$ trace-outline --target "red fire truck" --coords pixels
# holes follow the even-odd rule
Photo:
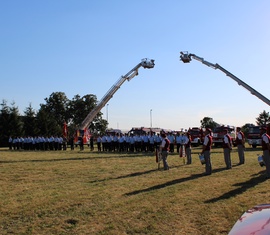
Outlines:
[[[249,146],[250,144],[253,148],[257,148],[256,147],[261,145],[261,139],[260,130],[261,126],[252,126],[248,128],[248,136],[247,138]]]
[[[231,126],[227,126],[221,125],[223,126],[216,127],[213,131],[213,143],[215,147],[222,146],[223,141],[225,133],[225,129],[229,130],[228,131],[228,133],[231,137],[234,145],[236,137],[236,134],[235,127]]]
[[[190,128],[189,128],[188,132],[190,133],[191,139],[191,144],[194,146],[198,146],[202,144],[204,140],[204,130],[205,132],[204,128],[194,127]]]

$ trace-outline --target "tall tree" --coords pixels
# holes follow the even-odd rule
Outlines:
[[[9,128],[13,130],[14,135],[19,136],[23,136],[24,134],[23,130],[23,126],[22,117],[20,116],[18,106],[15,105],[15,103],[14,101],[11,105],[10,111],[9,124]]]
[[[38,135],[48,136],[55,135],[61,135],[62,133],[62,126],[59,124],[57,122],[53,115],[49,112],[48,113],[47,106],[42,104],[37,114],[36,123],[38,130]]]
[[[0,117],[0,128],[1,132],[0,139],[1,146],[7,146],[9,136],[15,137],[18,136],[23,136],[23,123],[17,106],[15,106],[15,102],[12,102],[11,107],[7,105],[7,101],[3,100],[1,104]]]
[[[63,125],[64,121],[68,118],[68,105],[69,101],[67,97],[64,92],[53,92],[50,96],[49,98],[45,98],[46,103],[43,107],[43,110],[44,108],[46,112],[53,116],[56,121],[59,125]]]
[[[96,107],[97,103],[97,99],[95,95],[91,94],[89,94],[82,97],[79,96],[81,95],[75,95],[73,99],[69,102],[69,113],[73,115],[70,116],[70,121],[69,125],[72,130],[74,130],[80,126],[80,125],[92,109],[93,111],[94,107]],[[107,121],[103,119],[102,118],[102,112],[99,112],[96,116],[92,122],[89,127],[90,131],[93,132],[95,131],[100,132],[105,130],[107,126]]]
[[[0,131],[1,129],[0,142],[1,146],[7,146],[8,141],[8,137],[11,136],[12,136],[12,131],[9,127],[9,126],[10,108],[8,107],[7,102],[6,100],[2,100],[0,114]]]
[[[39,130],[40,135],[61,135],[64,122],[68,119],[70,115],[68,109],[68,107],[69,101],[64,92],[54,92],[48,97],[50,98],[45,98],[46,103],[40,105],[40,109],[37,114],[37,126]]]
[[[256,119],[256,121],[257,125],[262,126],[262,125],[265,126],[270,123],[270,117],[269,112],[267,112],[264,110],[263,112],[259,114],[259,115]]]
[[[217,124],[214,120],[213,122],[213,118],[208,117],[204,117],[200,122],[201,122],[201,127],[204,128],[209,128],[213,129],[218,126],[218,122]]]
[[[24,114],[23,120],[24,124],[23,128],[24,130],[25,135],[30,136],[35,136],[39,134],[36,123],[36,113],[34,109],[33,108],[32,109],[31,102],[28,107],[25,109]]]

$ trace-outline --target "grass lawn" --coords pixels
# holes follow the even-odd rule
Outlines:
[[[158,170],[154,155],[149,153],[122,154],[118,153],[106,153],[90,152],[89,148],[79,152],[78,148],[73,151],[10,151],[6,149],[0,149],[0,234],[127,234],[166,234],[214,235],[227,234],[242,213],[253,206],[264,203],[270,203],[270,192],[269,188],[270,180],[265,180],[264,173],[266,167],[260,167],[257,160],[257,155],[263,152],[259,149],[246,148],[246,163],[237,167],[238,159],[237,150],[233,148],[232,155],[233,169],[225,170],[222,148],[212,148],[212,158],[213,174],[209,176],[204,176],[204,167],[200,162],[198,157],[201,147],[193,148],[193,161],[191,165],[185,165],[176,153],[169,155],[168,160],[170,167],[169,171]]]

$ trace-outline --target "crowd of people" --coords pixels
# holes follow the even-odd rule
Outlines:
[[[169,165],[167,161],[168,152],[172,153],[175,152],[175,148],[180,157],[187,157],[187,164],[192,164],[191,149],[191,138],[189,133],[177,133],[177,134],[169,133],[152,133],[139,135],[137,134],[111,134],[99,135],[95,140],[98,152],[120,152],[118,153],[151,152],[160,151],[162,158],[164,170],[169,170]],[[74,137],[68,140],[66,137],[56,136],[46,137],[39,136],[35,137],[9,137],[9,149],[12,150],[55,150],[67,150],[68,144],[73,151],[74,149]],[[212,130],[207,127],[201,153],[205,166],[205,175],[212,175],[211,153],[212,143]],[[267,128],[262,128],[261,131],[262,140],[263,160],[266,167],[266,178],[270,178],[270,137],[267,133]],[[225,129],[226,133],[224,135],[223,144],[224,162],[227,170],[232,168],[231,157],[231,152],[233,145],[232,139]],[[245,163],[245,137],[239,126],[237,129],[235,144],[237,148],[239,160],[238,166]],[[91,137],[89,146],[92,152],[94,149],[94,139]],[[83,150],[82,137],[79,141],[80,150]]]

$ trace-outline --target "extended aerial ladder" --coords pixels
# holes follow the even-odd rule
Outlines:
[[[126,80],[130,81],[132,78],[138,75],[138,71],[140,67],[147,68],[149,69],[154,67],[154,61],[155,60],[146,58],[141,60],[141,62],[137,65],[125,75],[120,77],[119,79],[108,91],[98,103],[96,107],[90,111],[90,112],[81,124],[79,128],[80,128],[80,131],[87,129],[95,117],[106,104],[113,96],[115,93]]]
[[[187,52],[182,52],[181,50],[180,55],[180,60],[181,60],[185,63],[189,63],[192,59],[192,58],[199,61],[204,64],[214,69],[218,69],[225,73],[228,76],[234,80],[240,85],[247,89],[247,90],[251,92],[251,94],[256,96],[264,102],[270,106],[270,100],[251,87],[247,84],[241,80],[225,69],[218,64],[217,63],[215,64],[209,62],[200,57],[196,56],[195,54],[191,54]]]

